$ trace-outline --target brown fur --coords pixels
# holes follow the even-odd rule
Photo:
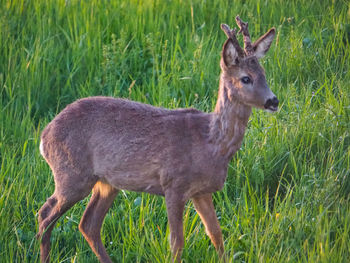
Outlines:
[[[220,79],[218,100],[214,113],[204,113],[194,109],[185,109],[169,110],[122,99],[103,97],[92,97],[79,100],[69,105],[49,123],[42,133],[41,142],[42,155],[50,166],[53,172],[55,183],[55,191],[39,211],[39,226],[38,237],[41,237],[41,261],[49,262],[50,238],[52,229],[58,218],[78,201],[86,197],[92,190],[93,194],[79,225],[80,230],[101,262],[111,262],[101,241],[100,230],[104,217],[120,189],[155,194],[165,196],[170,230],[170,241],[174,259],[180,262],[181,254],[184,243],[182,220],[182,214],[186,202],[191,198],[205,226],[208,234],[221,257],[225,254],[221,232],[212,201],[211,194],[223,187],[226,178],[228,164],[233,155],[240,147],[251,111],[252,106],[262,108],[266,100],[274,96],[267,86],[263,70],[254,56],[242,57],[242,53],[236,51],[229,38],[223,48],[221,64],[222,71]],[[249,86],[241,84],[241,77],[247,75],[251,77],[254,83]]]

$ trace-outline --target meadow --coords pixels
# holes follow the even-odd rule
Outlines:
[[[166,108],[193,107],[209,113],[215,107],[220,69],[219,64],[221,48],[227,36],[220,30],[220,22],[235,26],[234,18],[238,13],[244,21],[249,21],[251,35],[254,41],[271,27],[276,27],[277,35],[267,56],[261,61],[270,87],[280,100],[280,110],[274,114],[253,110],[242,146],[230,164],[228,177],[223,190],[214,194],[215,207],[223,231],[226,253],[232,262],[347,262],[350,258],[350,71],[350,3],[345,0],[297,0],[293,1],[271,0],[224,1],[146,0],[142,1],[58,0],[35,1],[19,0],[0,0],[0,250],[0,262],[39,262],[39,243],[35,238],[37,227],[37,211],[54,190],[54,184],[50,169],[39,153],[40,133],[47,123],[68,104],[79,98],[96,95],[122,97]],[[117,197],[105,220],[102,230],[102,239],[113,262],[169,262],[171,258],[168,239],[169,233],[164,199],[158,196],[122,191]],[[77,204],[59,220],[52,234],[51,262],[98,262],[78,228],[79,221],[89,198]],[[185,243],[182,262],[219,262],[217,255],[191,202],[187,203],[184,215]]]

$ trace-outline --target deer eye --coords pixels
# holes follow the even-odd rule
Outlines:
[[[245,76],[241,78],[241,82],[245,84],[248,84],[252,82],[250,78],[251,77]]]

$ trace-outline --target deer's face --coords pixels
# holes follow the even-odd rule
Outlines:
[[[235,46],[233,40],[229,38],[225,43],[223,47],[221,67],[224,75],[225,84],[229,98],[234,97],[240,102],[253,107],[264,109],[271,112],[277,111],[279,102],[277,98],[270,89],[266,81],[264,70],[257,59],[263,57],[268,50],[274,37],[274,29],[272,29],[255,43],[252,47],[254,51],[248,55],[242,56]]]

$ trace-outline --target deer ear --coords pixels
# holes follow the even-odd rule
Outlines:
[[[229,38],[225,43],[223,47],[222,55],[224,62],[227,67],[230,67],[238,64],[238,53],[233,43],[233,40]]]
[[[275,28],[271,28],[271,29],[257,40],[253,45],[253,49],[255,53],[255,56],[259,59],[263,57],[269,49],[274,38],[275,34]]]

